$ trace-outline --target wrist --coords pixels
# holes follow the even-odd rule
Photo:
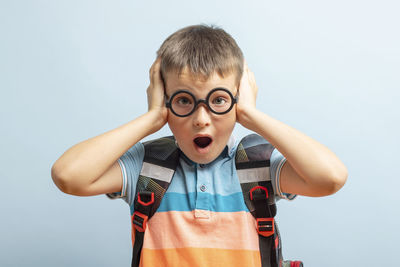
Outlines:
[[[166,114],[163,114],[163,112],[167,113],[167,111],[151,109],[145,114],[144,115],[146,118],[146,120],[149,124],[149,129],[150,133],[148,134],[151,134],[158,131],[159,130],[165,125],[167,121],[166,118]]]
[[[247,108],[239,109],[237,111],[237,120],[241,125],[250,130],[254,130],[256,119],[257,114],[259,111],[255,108],[257,107],[245,107]]]

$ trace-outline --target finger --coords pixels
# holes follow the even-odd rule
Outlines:
[[[159,57],[157,57],[153,64],[153,65],[155,68],[159,68],[161,62],[161,58]]]
[[[150,70],[150,80],[151,84],[156,84],[160,82],[161,77],[160,72],[161,58],[157,58],[153,64]]]
[[[152,80],[152,76],[156,68],[160,66],[161,58],[159,57],[157,57],[155,61],[153,63],[150,69],[149,70],[149,76],[150,80]]]
[[[151,80],[151,76],[154,68],[155,62],[153,62],[149,70],[149,77]]]
[[[161,59],[159,58],[155,61],[153,71],[153,83],[156,84],[162,83],[161,76],[161,71],[160,73],[161,65]]]
[[[247,72],[249,68],[248,67],[247,61],[244,59],[244,66],[243,64],[244,68],[244,71]]]
[[[242,78],[241,76],[240,84],[244,84],[245,82],[248,78],[248,71],[246,67],[245,67],[243,71]]]
[[[246,70],[248,74],[249,76],[251,72],[252,74],[252,72],[247,64],[246,65]]]

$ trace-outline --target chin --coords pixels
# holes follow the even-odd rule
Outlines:
[[[214,158],[199,158],[198,160],[194,161],[199,164],[207,164],[215,160],[217,157],[212,157]]]
[[[213,161],[220,155],[222,151],[220,151],[217,153],[214,152],[216,151],[209,151],[211,152],[201,155],[193,155],[193,157],[189,157],[191,160],[199,164],[207,164]]]

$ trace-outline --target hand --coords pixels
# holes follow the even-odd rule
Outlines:
[[[254,73],[248,68],[246,61],[244,61],[244,68],[238,91],[239,93],[239,97],[238,102],[236,108],[237,121],[245,127],[248,128],[246,125],[249,118],[249,113],[256,109],[256,100],[258,89],[257,85],[256,85]]]
[[[161,77],[160,67],[161,63],[161,58],[157,58],[150,68],[149,72],[150,80],[150,84],[147,89],[148,111],[153,112],[157,114],[156,118],[158,119],[157,124],[160,128],[166,124],[168,115],[168,111],[165,105],[165,90],[164,83]]]

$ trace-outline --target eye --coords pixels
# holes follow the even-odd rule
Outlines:
[[[192,103],[191,99],[188,97],[185,96],[181,96],[176,99],[176,103],[180,105],[191,105]]]
[[[217,97],[212,100],[212,104],[219,105],[223,105],[227,103],[227,101],[224,97],[220,96],[218,97]]]

